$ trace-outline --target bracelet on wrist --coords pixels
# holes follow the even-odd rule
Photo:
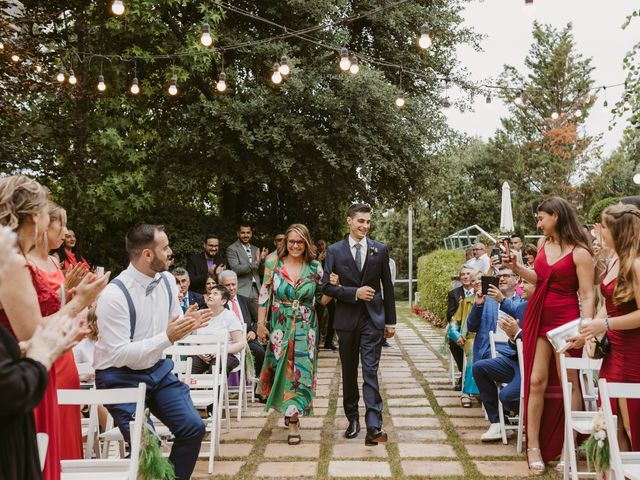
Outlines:
[[[604,321],[607,332],[608,331],[610,330],[609,319],[608,317],[605,317]]]

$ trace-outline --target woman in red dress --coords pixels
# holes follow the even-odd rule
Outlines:
[[[39,274],[46,280],[50,288],[54,291],[64,300],[71,298],[71,288],[76,287],[65,281],[65,276],[55,260],[48,254],[50,250],[55,250],[64,242],[67,218],[65,209],[50,201],[48,210],[50,218],[50,222],[46,232],[46,242],[39,242],[33,250],[27,256],[29,262],[37,269]],[[60,438],[60,456],[62,460],[83,459],[80,406],[76,405],[58,406],[61,427],[60,432],[65,438]],[[80,389],[80,381],[72,350],[68,350],[54,363],[57,389]],[[86,272],[85,268],[80,270],[82,274]],[[78,281],[83,277],[74,276]]]
[[[546,338],[547,332],[579,317],[592,317],[594,312],[594,269],[589,242],[569,203],[558,197],[552,197],[541,203],[537,210],[537,226],[545,236],[538,242],[538,252],[534,264],[534,270],[530,270],[517,263],[514,255],[511,260],[513,271],[529,282],[536,285],[536,290],[528,304],[523,324],[525,422],[526,426],[527,456],[530,472],[541,475],[545,470],[545,463],[561,454],[564,436],[564,416],[561,389],[559,385],[559,358]],[[579,389],[573,389],[572,408],[581,409],[582,401]],[[577,385],[577,374],[569,377],[573,385]],[[572,350],[571,355],[580,355],[582,350]],[[572,346],[577,349],[583,345],[577,343]]]
[[[11,176],[0,179],[0,224],[7,225],[16,232],[18,245],[22,259],[19,265],[14,265],[6,275],[12,280],[3,282],[0,286],[0,323],[19,341],[27,341],[32,337],[36,327],[45,323],[46,318],[60,310],[61,299],[32,265],[26,261],[26,253],[32,249],[45,233],[49,225],[48,202],[48,193],[39,183],[24,176]],[[49,382],[42,401],[34,411],[37,432],[43,432],[49,434],[49,442],[43,475],[46,480],[56,480],[60,478],[60,424],[57,400],[56,370],[52,368],[49,373]],[[87,306],[93,303],[108,281],[109,273],[100,278],[88,274],[78,286],[74,298],[61,309],[64,314],[74,317]],[[79,339],[86,334],[86,330],[81,329]]]
[[[605,302],[593,321],[580,330],[589,339],[602,336],[606,331],[612,348],[604,357],[599,376],[611,382],[640,383],[640,312],[637,307],[640,303],[640,211],[635,206],[618,204],[607,208],[602,214],[601,236],[605,245],[615,251],[609,263],[601,284],[601,289]],[[640,451],[640,400],[621,399],[612,401],[613,413],[622,416],[622,422],[618,422],[618,438],[622,451]]]
[[[90,268],[89,264],[80,253],[77,244],[75,232],[67,228],[63,244],[59,246],[54,254],[58,259],[61,267],[64,273],[68,273],[75,267],[78,265],[82,265],[87,272]]]

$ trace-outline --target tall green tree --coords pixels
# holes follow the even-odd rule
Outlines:
[[[26,60],[1,71],[0,83],[11,86],[11,94],[0,100],[10,115],[0,119],[3,136],[0,157],[3,172],[25,171],[40,178],[70,212],[70,217],[98,261],[116,263],[122,235],[131,223],[140,219],[162,222],[188,240],[176,250],[187,251],[191,238],[213,228],[231,233],[231,226],[241,219],[253,221],[264,236],[296,220],[308,223],[316,234],[331,238],[339,233],[346,204],[356,199],[394,205],[415,194],[449,131],[439,107],[444,77],[458,78],[455,50],[460,43],[477,44],[477,37],[463,26],[460,12],[466,0],[407,2],[372,15],[360,15],[381,5],[367,0],[267,1],[214,2],[130,0],[123,18],[112,17],[107,1],[76,0],[71,2],[26,0],[22,11],[12,11],[10,23],[2,23],[6,55],[19,48]],[[337,68],[338,51],[343,45],[360,54],[360,74],[344,74]],[[274,62],[287,54],[292,72],[280,86],[268,81]],[[393,104],[400,77],[398,69],[379,67],[380,60],[407,66],[401,81],[408,102],[403,110]],[[426,53],[416,48],[416,35],[422,22],[430,23],[434,46]],[[205,18],[211,26],[214,44],[223,50],[210,52],[196,42]],[[51,82],[62,65],[79,77],[77,86]],[[223,95],[212,89],[224,65],[228,87]],[[305,35],[289,36],[288,31],[328,24],[332,26]],[[176,76],[179,95],[167,96],[166,89],[171,78]],[[142,91],[135,97],[127,89],[136,74]],[[96,90],[97,78],[103,74],[108,89],[102,94]],[[43,66],[41,74],[32,73],[36,56]],[[250,47],[229,49],[233,45],[254,42]],[[347,17],[357,17],[356,21],[339,23]]]

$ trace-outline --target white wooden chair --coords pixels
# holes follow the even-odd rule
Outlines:
[[[212,413],[207,425],[207,430],[210,434],[210,441],[208,454],[209,458],[208,473],[212,475],[215,455],[219,453],[220,425],[222,418],[222,409],[226,387],[226,372],[228,341],[228,334],[225,330],[219,335],[191,335],[183,339],[179,343],[167,348],[164,353],[173,357],[180,356],[213,355],[217,360],[212,363],[212,373],[200,374],[190,374],[188,384],[192,400],[195,407],[199,409],[205,409],[212,404]]]
[[[48,450],[49,437],[47,433],[37,433],[36,436],[38,449],[39,459],[42,472],[45,468],[47,448]]]
[[[231,374],[239,372],[240,376],[239,381],[237,386],[229,386],[228,383],[225,397],[225,411],[229,416],[230,408],[229,393],[237,393],[237,405],[233,408],[237,408],[236,417],[237,422],[241,422],[241,413],[243,408],[247,409],[247,400],[248,396],[247,389],[247,383],[245,363],[246,361],[246,351],[249,347],[245,340],[245,346],[240,354],[239,365],[229,373]],[[247,325],[243,323],[242,339],[246,339],[247,335]],[[251,379],[250,386],[253,390],[254,386],[253,379]]]
[[[565,414],[564,443],[564,470],[563,479],[568,480],[570,476],[572,480],[578,480],[578,478],[594,478],[597,476],[596,472],[578,471],[574,435],[574,431],[581,434],[590,434],[592,430],[592,425],[595,411],[574,411],[571,406],[573,385],[568,379],[568,370],[576,370],[579,377],[582,376],[582,370],[599,371],[602,360],[591,359],[587,357],[580,358],[568,356],[564,354],[560,354],[560,362],[561,384],[563,396],[563,406]],[[582,382],[578,382],[577,388],[581,388]]]
[[[145,417],[144,412],[145,404],[146,384],[140,383],[138,388],[87,390],[58,390],[58,404],[63,405],[89,405],[131,403],[136,403],[135,416],[131,423],[130,433],[131,439],[130,457],[126,459],[65,460],[61,461],[61,480],[83,480],[90,479],[94,480],[110,479],[137,480],[140,449]]]
[[[619,446],[617,436],[617,421],[621,421],[616,418],[613,414],[611,406],[611,400],[625,398],[640,399],[640,384],[634,383],[609,383],[604,379],[600,379],[598,383],[602,410],[605,420],[610,452],[610,470],[607,477],[611,480],[625,480],[625,478],[633,480],[640,480],[640,452],[621,452]]]
[[[523,396],[524,387],[523,382],[523,370],[521,357],[522,343],[520,339],[517,339],[516,344],[521,372],[519,412],[517,416],[506,417],[504,413],[504,409],[499,397],[501,391],[505,384],[496,383],[498,398],[498,405],[499,421],[501,430],[502,444],[508,444],[507,431],[517,431],[517,445],[518,453],[521,453],[522,449],[523,433],[524,429],[523,420],[524,417],[523,412],[524,405]],[[509,339],[505,332],[498,328],[496,332],[490,331],[489,334],[491,357],[495,359],[498,355],[496,347],[496,343],[506,343]],[[517,425],[507,425],[506,420],[510,422],[517,422]]]

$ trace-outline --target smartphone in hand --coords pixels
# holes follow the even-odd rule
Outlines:
[[[497,289],[499,284],[499,279],[496,277],[488,275],[482,275],[481,278],[481,291],[482,295],[488,295],[489,285],[494,285]]]

